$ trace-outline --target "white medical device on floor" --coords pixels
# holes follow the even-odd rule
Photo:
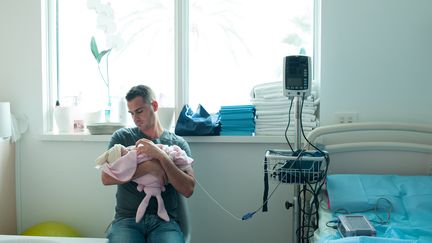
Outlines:
[[[291,56],[287,56],[284,58],[283,73],[283,92],[285,96],[290,97],[294,97],[298,96],[303,97],[309,97],[311,90],[311,59],[309,56],[299,55],[293,55]]]
[[[337,227],[339,232],[343,237],[362,236],[376,236],[376,231],[375,229],[366,217],[362,215],[341,215],[343,216],[338,216],[339,222]]]

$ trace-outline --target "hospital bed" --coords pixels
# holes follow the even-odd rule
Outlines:
[[[397,242],[401,243],[414,242],[432,242],[432,176],[432,126],[425,124],[391,123],[378,123],[358,123],[323,126],[314,130],[309,134],[308,139],[311,143],[329,153],[330,161],[327,171],[326,182],[319,195],[318,226],[311,241],[320,243],[365,242]],[[376,231],[376,236],[359,236],[343,238],[338,230],[338,216],[343,214],[358,215],[363,215],[371,222]]]

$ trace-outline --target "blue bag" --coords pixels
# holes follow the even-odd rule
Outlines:
[[[183,136],[216,136],[220,134],[220,129],[221,127],[219,113],[210,114],[200,105],[198,105],[197,109],[194,113],[189,105],[184,105],[179,115],[175,128],[175,134]]]

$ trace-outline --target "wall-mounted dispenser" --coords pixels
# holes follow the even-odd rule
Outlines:
[[[0,102],[0,140],[4,140],[9,138],[12,135],[11,120],[10,103],[8,102]]]

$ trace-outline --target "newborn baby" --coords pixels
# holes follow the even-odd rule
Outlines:
[[[96,159],[97,167],[102,169],[106,173],[117,180],[124,181],[129,181],[134,174],[138,164],[153,159],[145,154],[138,155],[135,146],[126,147],[116,143],[112,148],[105,152]],[[158,205],[157,215],[165,221],[169,221],[169,217],[160,193],[166,189],[154,175],[149,173],[133,180],[138,184],[137,189],[139,191],[144,191],[146,195],[138,207],[136,215],[136,222],[138,223],[144,215],[150,199],[152,196],[156,197]],[[155,144],[161,149],[167,153],[175,164],[182,170],[185,170],[191,166],[193,159],[187,156],[186,152],[176,145],[169,146],[161,144]]]

